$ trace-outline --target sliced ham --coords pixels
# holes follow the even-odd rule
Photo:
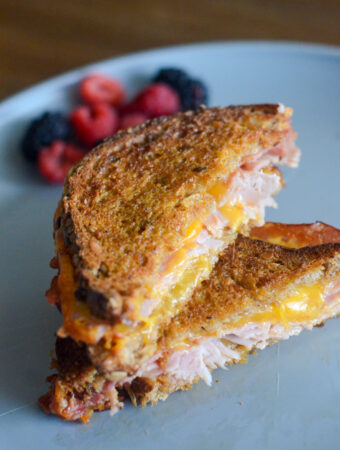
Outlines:
[[[300,160],[300,150],[296,146],[294,142],[296,135],[291,129],[287,134],[285,138],[277,145],[270,149],[266,149],[260,154],[246,158],[242,166],[243,170],[258,170],[270,164],[279,165],[286,165],[295,169],[298,165]]]
[[[329,285],[326,289],[324,312],[319,318],[308,322],[292,323],[287,327],[279,323],[263,322],[249,322],[239,327],[223,331],[219,338],[204,338],[200,343],[184,349],[174,351],[168,359],[165,368],[162,354],[155,355],[134,377],[130,377],[128,381],[132,381],[136,377],[156,378],[161,375],[167,375],[176,382],[191,383],[198,378],[203,379],[207,384],[211,385],[211,376],[210,371],[218,367],[224,367],[229,363],[236,362],[241,359],[240,348],[245,347],[247,351],[254,349],[263,349],[272,343],[281,340],[285,340],[294,335],[298,335],[303,329],[311,329],[318,323],[340,314],[340,280]]]
[[[277,193],[281,186],[281,178],[276,172],[266,172],[262,170],[247,170],[239,169],[233,177],[228,189],[226,189],[226,196],[216,205],[216,209],[207,217],[203,220],[203,229],[196,238],[190,248],[186,252],[187,256],[187,260],[183,262],[178,269],[183,271],[192,260],[198,256],[212,253],[216,255],[226,246],[226,242],[222,238],[223,230],[230,225],[227,218],[222,214],[220,208],[227,203],[231,205],[237,204],[243,206],[243,213],[245,217],[245,222],[251,220],[253,225],[262,225],[265,213],[265,207],[270,206],[274,207],[277,206],[272,196]],[[141,309],[141,313],[143,317],[148,317],[159,302],[161,297],[160,292],[164,292],[178,280],[178,274],[177,269],[171,272],[167,271],[167,267],[174,255],[164,263],[161,270],[160,287],[157,294],[157,298],[147,298],[143,303]]]

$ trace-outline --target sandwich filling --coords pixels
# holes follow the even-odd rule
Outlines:
[[[188,388],[200,379],[211,384],[211,371],[215,368],[246,361],[247,354],[255,349],[260,349],[323,323],[327,320],[340,314],[339,248],[340,231],[321,223],[309,225],[299,225],[268,224],[251,232],[251,236],[263,234],[268,242],[274,238],[280,241],[281,247],[241,236],[220,257],[209,279],[196,289],[189,303],[162,332],[153,354],[146,358],[137,370],[124,370],[113,366],[106,371],[98,370],[89,357],[90,347],[70,339],[59,339],[57,345],[67,346],[63,352],[57,351],[59,375],[52,376],[50,391],[39,400],[46,412],[51,412],[69,420],[83,419],[86,423],[94,410],[110,409],[114,412],[123,405],[118,394],[125,390],[135,405],[138,401],[143,405],[150,401],[154,403],[165,398],[175,390]],[[309,246],[300,250],[291,250],[293,240],[300,247],[308,242]],[[78,348],[84,356],[78,357]],[[70,345],[77,350],[67,350]]]
[[[131,262],[133,266],[126,276],[126,292],[124,282],[120,291],[109,288],[115,273],[101,277],[101,267],[105,267],[105,261],[99,257],[95,268],[81,267],[76,251],[70,249],[65,241],[66,219],[55,234],[58,274],[48,294],[49,302],[59,304],[65,321],[57,335],[61,337],[69,337],[89,345],[91,356],[96,355],[93,362],[104,371],[112,371],[115,365],[135,370],[157,351],[158,339],[167,325],[189,299],[195,288],[208,278],[221,253],[235,238],[237,232],[247,233],[249,227],[263,224],[266,206],[276,206],[273,196],[279,191],[283,183],[280,172],[272,165],[279,164],[297,167],[300,153],[294,143],[295,135],[290,126],[291,109],[280,109],[285,116],[270,126],[279,133],[277,139],[266,141],[266,134],[271,131],[265,122],[259,134],[262,139],[253,139],[251,150],[240,160],[236,159],[231,168],[227,163],[230,158],[225,157],[223,168],[206,182],[196,184],[192,192],[188,190],[183,198],[179,196],[179,203],[196,196],[201,204],[195,213],[193,206],[189,216],[195,219],[186,229],[181,228],[179,241],[158,253],[158,247],[150,245],[150,261],[154,257],[156,268],[137,278],[136,273],[143,273],[143,263],[147,264],[149,256],[137,252],[134,259],[125,264],[125,250],[121,250],[114,239],[116,252],[112,251],[115,261],[115,268],[124,272]],[[93,276],[100,286],[108,286],[99,301],[96,297],[92,304],[78,296],[80,281],[77,277],[86,269],[89,279]],[[259,125],[252,116],[246,124],[235,122],[233,152],[242,152],[242,140],[254,134]],[[89,241],[85,241],[84,247],[100,255],[100,237],[94,239],[95,217],[91,217],[91,226],[86,224],[86,229],[91,228]],[[91,307],[101,302],[113,307],[108,314],[98,314]],[[103,192],[109,194],[105,189],[99,191],[95,201],[101,203]],[[142,239],[140,234],[125,246],[135,245],[136,239]],[[117,314],[112,311],[121,300],[121,308]],[[106,236],[106,230],[99,229],[99,236]],[[97,290],[90,287],[87,292],[97,294]],[[62,217],[61,206],[55,217]],[[106,357],[107,352],[112,355],[110,362]],[[203,165],[195,168],[200,170],[207,169]],[[122,263],[123,268],[119,266],[120,256]],[[157,254],[166,256],[155,258]],[[118,205],[120,200],[113,203]],[[136,279],[135,284],[130,281]]]
[[[152,288],[140,308],[140,319],[144,320],[151,315],[157,304],[162,300],[162,313],[176,314],[182,303],[181,298],[186,299],[197,285],[208,276],[217,260],[220,252],[230,243],[234,236],[232,232],[246,232],[249,227],[264,224],[265,208],[277,206],[273,196],[278,193],[282,186],[283,182],[280,172],[272,166],[278,164],[295,167],[299,164],[300,153],[294,142],[295,133],[288,132],[286,138],[277,146],[251,158],[246,158],[242,166],[226,180],[221,179],[208,188],[207,195],[212,196],[214,200],[213,208],[208,215],[192,223],[188,228],[182,244],[164,263],[160,272],[159,283]]]
[[[297,335],[304,329],[310,329],[328,319],[340,314],[340,281],[324,286],[320,283],[309,286],[300,287],[290,296],[278,304],[274,303],[262,312],[258,312],[241,318],[234,323],[230,323],[227,327],[222,327],[215,336],[205,337],[201,339],[191,338],[190,332],[185,341],[174,341],[172,350],[169,356],[169,347],[164,355],[160,354],[154,356],[143,369],[138,372],[137,376],[154,379],[165,376],[175,383],[190,384],[198,379],[203,379],[206,383],[211,384],[211,370],[233,363],[243,361],[245,348],[247,352],[253,349],[263,349],[272,343]],[[131,383],[131,378],[123,381]]]
[[[159,316],[165,318],[177,314],[184,302],[189,298],[191,293],[202,281],[208,277],[221,252],[231,241],[234,237],[234,233],[246,229],[251,224],[262,225],[266,206],[277,207],[273,197],[280,189],[282,185],[281,173],[277,169],[272,168],[258,172],[240,169],[232,178],[230,182],[216,182],[207,192],[215,198],[215,208],[203,220],[197,220],[189,226],[184,240],[181,247],[170,256],[163,266],[160,278],[162,284],[151,290],[150,296],[145,299],[141,305],[140,316],[145,325],[143,332],[145,337],[150,335],[156,326],[160,326]]]
[[[51,377],[51,391],[40,399],[40,404],[46,412],[54,413],[67,420],[82,420],[87,424],[93,411],[111,409],[112,414],[122,408],[123,404],[117,393],[124,387],[136,407],[138,394],[133,390],[134,382],[156,387],[158,380],[167,387],[166,393],[157,393],[154,401],[165,399],[171,391],[190,387],[192,383],[202,379],[210,386],[212,382],[211,371],[217,368],[224,368],[231,364],[246,361],[246,356],[252,349],[262,349],[271,344],[288,338],[340,314],[340,281],[334,281],[325,286],[321,282],[297,288],[294,293],[279,303],[273,303],[263,311],[241,318],[221,329],[213,336],[190,340],[190,333],[185,341],[174,341],[172,347],[155,355],[133,376],[124,376],[124,372],[116,372],[110,375],[103,376],[92,366],[87,367],[77,376],[68,381],[55,375]],[[142,395],[142,406],[149,400]]]
[[[163,265],[160,275],[160,283],[149,289],[149,293],[140,304],[140,326],[135,330],[136,340],[142,337],[144,345],[150,345],[161,326],[178,312],[191,293],[202,281],[208,277],[221,252],[233,239],[237,231],[244,230],[251,225],[262,225],[266,206],[276,206],[273,196],[282,188],[282,177],[278,170],[270,166],[259,170],[252,168],[240,168],[231,178],[229,182],[220,181],[211,187],[207,194],[213,196],[215,207],[208,215],[190,225],[180,248],[174,252]],[[114,341],[114,351],[118,351],[124,344],[124,336],[128,333],[131,339],[131,328],[128,324],[118,323],[113,326],[104,320],[99,319],[92,314],[86,304],[76,299],[74,294],[77,288],[72,262],[62,236],[57,232],[56,243],[59,274],[48,293],[49,303],[60,303],[65,322],[57,334],[62,337],[70,336],[75,339],[90,344],[95,344],[104,338],[106,348],[110,348]],[[150,346],[148,350],[149,354],[154,353],[155,348]]]

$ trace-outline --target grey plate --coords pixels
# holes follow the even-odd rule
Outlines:
[[[192,449],[219,448],[242,449],[302,449],[339,448],[340,358],[340,342],[339,321],[335,319],[321,329],[316,329],[251,356],[248,364],[216,371],[212,389],[200,383],[188,392],[174,394],[166,402],[141,410],[127,406],[124,411],[112,417],[107,412],[94,415],[90,426],[74,423],[65,423],[54,417],[43,415],[35,401],[47,388],[44,380],[49,371],[50,353],[54,345],[54,333],[61,322],[58,312],[46,304],[44,293],[53,274],[47,263],[53,254],[52,235],[52,217],[61,189],[44,185],[25,164],[18,153],[18,141],[28,120],[46,109],[67,110],[74,100],[74,86],[88,71],[103,71],[124,80],[130,92],[138,89],[161,66],[182,66],[207,82],[211,90],[211,105],[218,105],[280,101],[295,108],[294,125],[299,134],[298,142],[303,152],[300,169],[285,171],[287,187],[278,197],[280,209],[268,211],[268,219],[289,222],[310,222],[318,219],[340,227],[339,201],[340,179],[340,49],[308,45],[260,42],[226,43],[221,42],[156,50],[111,60],[75,71],[41,84],[11,98],[0,105],[0,229],[1,242],[0,300],[0,449],[72,448],[93,449],[125,448],[154,449]]]

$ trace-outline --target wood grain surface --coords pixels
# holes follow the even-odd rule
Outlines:
[[[124,53],[155,47],[200,41],[231,39],[276,39],[306,41],[340,45],[340,0],[159,0],[20,0],[0,0],[0,98],[3,98],[23,88],[49,77],[78,66]]]

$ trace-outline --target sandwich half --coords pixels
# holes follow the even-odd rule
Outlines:
[[[48,292],[48,301],[58,306],[63,316],[63,324],[57,335],[62,338],[69,338],[86,346],[86,352],[92,364],[102,372],[116,378],[126,373],[136,373],[158,350],[159,338],[174,317],[182,310],[194,290],[203,280],[208,278],[222,251],[235,239],[237,232],[247,233],[248,227],[263,224],[265,207],[276,205],[272,197],[282,186],[282,177],[274,163],[297,167],[299,156],[290,122],[292,110],[281,105],[251,105],[197,110],[152,120],[134,128],[121,132],[92,151],[69,173],[54,220],[56,256],[51,265],[59,270]]]
[[[202,282],[194,291],[186,305],[171,320],[159,338],[156,352],[134,373],[119,371],[106,373],[92,363],[87,346],[70,338],[57,338],[55,367],[59,373],[48,378],[51,383],[49,392],[40,399],[40,405],[46,412],[56,414],[63,419],[88,421],[93,411],[108,409],[114,411],[123,406],[124,395],[130,397],[134,405],[139,404],[143,406],[149,402],[153,404],[177,390],[185,390],[201,379],[210,384],[212,369],[236,363],[245,362],[249,353],[300,333],[303,329],[311,329],[340,314],[340,230],[321,223],[305,225],[289,225],[269,223],[254,229],[249,237],[240,234],[221,254],[208,279]]]

